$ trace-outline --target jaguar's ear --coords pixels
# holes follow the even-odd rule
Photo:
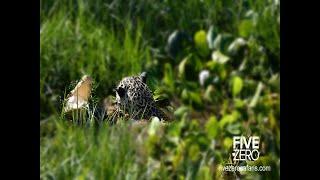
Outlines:
[[[143,83],[146,83],[147,77],[147,73],[146,72],[142,72],[140,75],[140,77]]]
[[[125,89],[121,87],[118,87],[116,90],[116,91],[120,97],[124,97],[125,95]]]

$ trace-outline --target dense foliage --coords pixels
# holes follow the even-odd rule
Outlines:
[[[107,179],[111,178],[130,179],[216,179],[232,177],[221,172],[220,167],[228,163],[233,135],[256,135],[261,137],[261,157],[254,163],[273,166],[271,172],[242,173],[242,177],[246,179],[258,178],[267,179],[279,179],[280,170],[280,2],[276,0],[199,0],[181,1],[131,0],[127,1],[119,0],[112,1],[100,0],[93,1],[77,0],[41,0],[40,15],[40,97],[41,110],[40,117],[41,179]],[[83,74],[90,74],[94,80],[92,103],[100,103],[107,96],[114,95],[112,90],[123,76],[136,75],[143,71],[148,71],[148,84],[156,96],[169,99],[172,107],[168,110],[174,121],[169,124],[161,125],[155,122],[146,124],[136,125],[124,120],[119,120],[120,124],[110,126],[106,123],[102,123],[98,126],[89,122],[84,128],[68,123],[61,112],[62,102],[65,96],[74,86],[74,82],[80,79]]]

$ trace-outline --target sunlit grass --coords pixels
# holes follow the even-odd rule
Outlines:
[[[274,170],[271,174],[252,173],[243,177],[248,179],[267,178],[278,178],[280,159],[279,101],[280,91],[279,78],[280,46],[280,24],[279,1],[251,0],[241,1],[225,0],[181,1],[131,0],[106,1],[102,0],[91,1],[79,0],[41,0],[40,15],[40,100],[41,106],[40,121],[40,179],[47,179],[219,179],[221,173],[218,168],[228,162],[230,143],[234,134],[259,135],[264,143],[263,156],[270,161]],[[111,125],[109,116],[104,121],[96,120],[89,112],[85,125],[74,124],[62,113],[64,96],[74,87],[74,83],[84,74],[90,75],[94,80],[94,89],[88,112],[94,110],[106,96],[114,95],[112,90],[123,77],[148,71],[148,84],[152,91],[156,91],[168,98],[173,105],[173,122],[155,130],[156,125],[151,123],[138,125],[119,117],[117,125]],[[206,49],[204,37],[211,27],[215,28],[215,33],[231,39],[242,38],[247,42],[248,50],[242,54],[234,56],[227,53],[224,47],[215,54],[222,54],[229,61],[223,65],[212,61],[212,49]],[[183,30],[193,39],[198,32],[197,40],[180,52],[176,59],[170,58],[166,49],[168,37],[176,30]],[[209,70],[213,84],[200,86],[198,81],[198,72],[203,69]]]

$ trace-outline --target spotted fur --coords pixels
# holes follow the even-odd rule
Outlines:
[[[144,72],[138,76],[125,77],[121,80],[116,89],[116,99],[117,107],[122,111],[129,114],[133,119],[149,119],[152,117],[157,117],[160,119],[167,120],[166,115],[157,107],[152,94],[146,83],[146,73]]]

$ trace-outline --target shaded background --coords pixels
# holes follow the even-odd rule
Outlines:
[[[217,179],[222,177],[218,167],[228,163],[233,135],[257,135],[261,137],[261,159],[255,163],[272,165],[272,171],[268,173],[244,173],[243,178],[279,178],[280,134],[279,126],[280,122],[280,1],[263,0],[169,1],[143,0],[116,1],[54,0],[41,1],[40,15],[40,102],[41,178],[123,178],[138,179],[150,177],[157,179],[169,178],[182,179],[186,178]],[[99,103],[106,97],[113,94],[112,90],[124,76],[135,75],[143,71],[148,71],[148,84],[153,92],[171,100],[172,116],[175,121],[169,126],[161,127],[150,125],[133,130],[125,124],[114,127],[103,125],[97,129],[73,127],[65,124],[60,114],[64,95],[70,91],[83,74],[90,74],[94,80],[93,99]],[[199,79],[200,73],[203,78]]]

